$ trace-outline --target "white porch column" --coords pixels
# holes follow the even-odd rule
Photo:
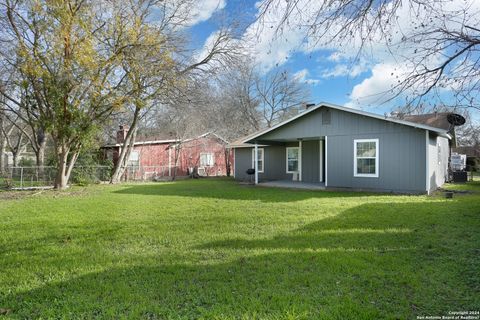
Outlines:
[[[258,145],[259,144],[255,143],[254,152],[254,166],[255,174],[254,172],[255,178],[255,184],[258,184]]]
[[[426,172],[426,191],[429,196],[430,192],[430,188],[431,188],[430,183],[430,179],[429,156],[429,132],[430,131],[426,130],[426,143],[425,147],[426,153],[426,158],[425,162],[426,164],[425,168]]]
[[[323,180],[323,140],[320,139],[319,142],[319,181],[322,182],[323,182],[324,178]]]
[[[299,149],[299,155],[298,166],[299,180],[301,183],[302,179],[302,140],[299,140],[299,145],[298,143]]]
[[[325,187],[329,186],[328,185],[328,138],[329,137],[325,136]]]

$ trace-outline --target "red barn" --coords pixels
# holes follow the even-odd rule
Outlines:
[[[228,142],[224,139],[214,133],[206,133],[199,136],[181,141],[177,139],[171,139],[140,141],[135,142],[134,147],[130,155],[126,175],[127,179],[143,180],[177,176],[186,176],[195,172],[202,176],[224,176],[230,174],[230,166],[232,162],[232,153],[228,146]],[[116,164],[124,140],[128,131],[128,127],[121,126],[117,134],[116,144],[103,146],[105,157],[112,160]]]

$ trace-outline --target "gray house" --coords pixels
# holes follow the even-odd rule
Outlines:
[[[256,183],[275,181],[309,184],[314,184],[321,188],[344,188],[414,193],[427,193],[441,186],[448,178],[448,165],[450,145],[452,138],[449,128],[441,128],[414,122],[397,119],[326,103],[321,103],[310,108],[294,117],[271,128],[253,134],[231,144],[234,154],[234,177],[238,180],[252,180]],[[255,174],[251,177],[245,172],[250,168],[256,168]]]

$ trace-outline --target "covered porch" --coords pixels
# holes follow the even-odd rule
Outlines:
[[[265,140],[265,139],[253,141],[252,160],[252,166],[255,170],[254,177],[254,183],[263,186],[269,186],[291,188],[323,190],[326,186],[327,177],[326,166],[326,152],[327,136],[321,137],[306,137],[284,140]]]

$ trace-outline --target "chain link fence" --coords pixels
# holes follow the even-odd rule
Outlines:
[[[49,188],[53,187],[57,171],[56,167],[50,166],[39,167],[35,166],[28,167],[9,167],[0,173],[0,189],[34,189]],[[126,182],[137,182],[171,180],[174,175],[181,176],[186,175],[182,172],[179,172],[177,167],[159,166],[128,166],[126,169],[121,181]],[[69,183],[77,185],[84,185],[109,182],[111,178],[113,169],[111,166],[75,166],[72,171]]]
[[[0,188],[9,189],[32,189],[53,187],[57,171],[56,167],[50,166],[39,167],[37,166],[32,166],[28,167],[7,167],[0,175]],[[110,180],[112,170],[110,166],[75,166],[72,170],[70,179],[70,183],[82,185],[106,182]]]

